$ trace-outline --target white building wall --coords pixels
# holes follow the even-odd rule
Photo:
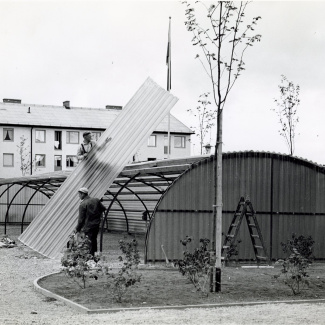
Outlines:
[[[156,137],[156,147],[148,146],[148,143],[143,144],[140,150],[136,153],[135,158],[136,161],[146,161],[152,158],[159,160],[166,159],[168,158],[167,152],[166,154],[164,150],[165,142],[165,137],[168,134],[158,133],[153,133]],[[188,157],[191,155],[190,142],[190,135],[176,134],[170,134],[170,141],[171,144],[170,149],[170,154],[169,158],[177,158]],[[185,148],[175,148],[175,136],[184,136],[185,140]]]
[[[22,135],[26,140],[26,145],[27,151],[25,152],[30,152],[30,127],[19,127],[5,126],[1,126],[0,129],[0,171],[0,178],[8,178],[13,177],[22,176],[22,173],[20,169],[21,164],[20,161],[19,148],[17,147],[20,143]],[[14,166],[4,166],[3,158],[5,154],[14,154]],[[14,134],[13,141],[3,141],[4,129],[14,129]]]
[[[32,172],[33,175],[51,172],[55,171],[55,165],[54,156],[62,156],[62,170],[73,170],[74,167],[67,167],[66,161],[66,157],[70,155],[75,157],[79,146],[83,139],[82,135],[85,129],[67,129],[35,127],[26,127],[16,126],[12,127],[8,126],[0,126],[0,178],[18,177],[22,176],[19,150],[18,146],[21,140],[20,137],[24,136],[26,139],[25,145],[26,149],[26,153],[32,152],[33,161],[36,154],[45,155],[45,166],[39,166],[35,168],[35,162]],[[143,144],[139,151],[135,155],[135,161],[146,161],[149,159],[155,159],[159,160],[168,158],[168,155],[164,153],[164,148],[165,142],[164,137],[168,134],[158,133],[154,133],[156,136],[156,147],[148,146],[147,142]],[[170,158],[174,158],[189,157],[191,153],[190,150],[190,135],[175,134],[171,134],[171,145]],[[75,131],[79,132],[79,143],[75,144],[67,143],[67,131]],[[10,167],[5,167],[3,163],[3,153],[10,153],[14,154],[14,166]],[[14,141],[3,141],[3,128],[14,128]],[[62,131],[62,149],[59,150],[54,148],[55,131]],[[175,148],[175,136],[185,136],[185,148]],[[45,130],[45,142],[35,142],[35,135],[37,130]],[[33,139],[31,143],[31,129]],[[96,132],[103,132],[101,129]],[[93,132],[97,130],[90,130]]]

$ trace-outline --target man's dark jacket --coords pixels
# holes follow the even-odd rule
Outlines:
[[[104,206],[99,199],[86,196],[82,202],[80,203],[79,210],[79,214],[78,223],[76,229],[77,232],[80,232],[82,229],[85,233],[88,232],[88,231],[99,227],[101,219],[102,212],[106,210]]]

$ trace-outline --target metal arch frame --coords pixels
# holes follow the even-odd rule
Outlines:
[[[7,188],[1,193],[0,198],[8,191],[9,191],[9,189],[15,185],[18,185],[14,183],[10,184],[12,185],[6,184],[3,185],[7,185]],[[6,225],[7,219],[8,209],[10,208],[11,202],[10,205],[8,205],[7,210],[5,218],[5,228],[4,232],[6,235]],[[7,200],[7,205],[8,203],[8,202]]]
[[[28,181],[27,183],[18,190],[11,200],[8,206],[7,211],[5,217],[5,227],[4,232],[6,235],[7,225],[7,221],[9,213],[10,208],[12,204],[12,203],[16,197],[29,183]],[[20,184],[14,184],[17,185],[22,185]]]
[[[7,187],[2,193],[0,196],[1,199],[2,195],[6,193],[12,186],[17,185],[21,185],[19,184],[12,183],[11,185],[7,184],[3,184],[6,185],[7,185]]]
[[[184,171],[177,176],[167,188],[158,201],[154,209],[152,214],[152,218],[150,219],[145,238],[145,244],[144,261],[145,265],[147,262],[147,251],[148,239],[151,227],[152,224],[155,218],[154,217],[160,203],[165,196],[169,191],[172,186],[182,177],[200,164],[209,162],[210,161],[210,157],[209,157],[197,162],[193,163]]]
[[[0,199],[1,198],[3,194],[13,186],[15,185],[19,185],[25,187],[27,187],[33,190],[35,190],[35,187],[28,185],[30,184],[34,184],[33,181],[28,181],[30,182],[22,183],[17,182],[15,183],[10,184],[12,185],[6,184],[0,185],[1,186],[5,185],[10,186],[0,195]],[[56,191],[46,188],[45,186],[44,189],[45,187],[48,191],[52,191],[53,193]],[[43,195],[48,196],[47,194],[42,191],[40,191]],[[47,181],[45,182],[44,180],[45,184],[48,183]],[[63,179],[62,184],[64,181]],[[59,187],[60,186],[55,186],[57,187]],[[54,186],[56,185],[52,185]]]
[[[65,180],[59,180],[59,181],[61,184],[61,185],[52,184],[51,181],[51,180],[49,181],[44,181],[43,185],[49,185],[56,187],[57,189],[60,188],[60,187]],[[52,189],[50,189],[45,186],[44,187],[44,189],[48,190],[46,191],[50,191],[54,193],[56,192]],[[43,194],[47,196],[48,196],[45,192],[41,191],[39,191]],[[55,180],[57,183],[58,181],[58,180]]]
[[[110,204],[106,211],[102,224],[101,228],[100,239],[100,252],[102,252],[103,231],[103,229],[104,225],[107,220],[107,217],[110,210],[113,204],[116,200],[116,199],[119,194],[127,185],[129,183],[139,175],[139,173],[138,173],[131,177],[130,177],[128,181],[121,187],[120,188],[114,196],[113,199]],[[127,231],[129,234],[129,227],[127,218],[126,217]]]
[[[41,190],[43,187],[48,191],[52,191],[50,192],[54,193],[56,192],[52,189],[50,189],[45,186],[44,185],[48,185],[48,184],[53,186],[57,188],[59,188],[61,185],[58,186],[58,185],[51,184],[51,180],[47,181],[43,181],[43,185],[38,191],[44,195],[48,197],[49,197],[48,194],[47,194],[42,190]],[[35,190],[35,188],[30,186],[27,186],[30,188]],[[60,180],[62,185],[65,180]],[[54,180],[57,181],[59,180]]]
[[[43,187],[37,186],[40,187],[36,190],[34,189],[36,188],[29,185],[32,184],[32,181],[28,181],[30,182],[22,183],[12,183],[11,185],[7,184],[7,189],[5,190],[1,193],[0,198],[12,187],[15,185],[18,185],[22,187],[16,192],[16,193],[11,200],[9,204],[6,212],[5,221],[5,234],[6,234],[8,215],[9,217],[9,211],[14,200],[19,193],[26,187],[38,192],[38,191],[44,195],[50,198],[47,194],[42,191],[39,191],[39,190]],[[30,202],[30,199],[26,205],[25,209],[26,211]],[[42,185],[46,184],[47,182],[46,180]],[[55,191],[48,189],[49,190],[53,192]],[[33,194],[33,195],[34,196],[36,193]],[[25,210],[24,212],[25,215]]]
[[[46,181],[44,181],[42,185],[43,185],[41,188],[40,187],[40,193],[41,193],[46,196],[48,197],[48,193],[47,195],[43,190],[41,190],[44,186],[44,190],[45,188],[48,191],[50,191],[54,193],[56,192],[52,189],[50,189],[45,186],[44,185],[51,184],[50,182]],[[39,184],[35,184],[35,187],[29,186],[28,186],[29,188],[35,190],[38,186],[39,188]],[[51,185],[57,187],[59,186]]]
[[[160,173],[156,174],[152,173],[147,174],[150,175],[162,178],[163,179],[169,183],[170,186],[173,182],[173,180],[169,179],[171,178],[166,177],[162,174]]]
[[[145,181],[140,179],[134,178],[136,180],[141,183],[153,188],[153,189],[162,194],[165,192],[161,190],[155,186],[149,183],[145,182]],[[158,177],[157,176],[156,174],[149,174],[148,175],[154,176]],[[121,184],[116,183],[119,181],[115,182],[114,180],[114,183],[119,185]],[[158,176],[161,178],[164,178],[160,176]],[[137,176],[140,174],[135,175]]]
[[[127,216],[123,206],[121,202],[117,198],[124,188],[136,196],[140,202],[141,202],[149,216],[150,221],[149,226],[150,227],[152,216],[153,216],[157,206],[161,200],[164,195],[179,177],[189,170],[187,169],[179,175],[174,180],[170,180],[170,179],[160,174],[148,173],[149,175],[160,178],[164,180],[169,184],[166,189],[162,190],[155,186],[149,183],[142,179],[136,178],[141,174],[138,173],[129,178],[123,185],[120,182],[116,181],[113,183],[120,186],[120,187],[117,193],[113,194],[109,191],[107,191],[108,194],[114,196],[109,206],[106,211],[101,227],[100,236],[100,252],[102,252],[103,244],[103,238],[104,226],[107,220],[108,214],[112,206],[115,201],[119,204],[124,214],[127,226],[127,231],[129,234],[129,228]],[[133,179],[143,184],[152,188],[157,191],[161,195],[151,216],[146,205],[139,195],[127,186]],[[148,232],[149,228],[147,229],[146,239]],[[125,176],[126,178],[129,176]]]
[[[116,198],[117,203],[119,204],[122,210],[126,220],[127,226],[127,230],[128,228],[128,222],[126,212],[122,204],[118,198]],[[108,191],[106,192],[108,193],[103,195],[106,196],[104,195],[109,195],[113,196],[113,200],[114,198],[114,194]],[[102,226],[105,224],[105,220],[103,220],[103,222]],[[102,227],[102,230],[103,232],[104,228],[104,227]]]
[[[48,197],[48,199],[50,199],[49,195],[48,195],[41,191],[40,190],[44,185],[45,184],[47,183],[45,180],[42,184],[38,185],[38,187],[31,196],[27,203],[26,204],[23,215],[21,221],[21,233],[23,233],[23,224],[25,216],[26,213],[30,203],[34,196],[39,192]]]
[[[148,209],[146,205],[139,195],[135,192],[129,188],[127,187],[124,188],[127,189],[129,191],[138,198],[139,201],[141,202],[149,216],[150,216],[149,210]],[[120,184],[116,182],[116,184],[120,185]]]
[[[149,211],[144,201],[136,192],[132,190],[127,186],[124,186],[128,183],[130,183],[129,179],[128,181],[125,185],[121,184],[121,182],[115,181],[114,184],[116,184],[120,186],[121,187],[123,187],[137,197],[137,198],[141,203],[148,214],[151,219],[151,217]],[[155,190],[159,193],[162,194],[166,191],[165,190],[161,190],[155,186],[144,181],[145,180],[138,179],[133,177],[133,179],[134,179],[143,184],[153,188]],[[118,202],[122,209],[126,218],[127,218],[126,213],[122,204],[116,197],[116,201]],[[109,191],[106,192],[114,198],[114,196],[116,196],[122,191],[119,191],[115,194],[114,194]],[[170,183],[172,183],[165,178],[160,175],[159,174],[158,177],[159,177],[164,179]],[[154,174],[150,174],[150,175],[155,176],[157,176],[158,175]]]
[[[143,206],[149,217],[151,220],[151,217],[148,209],[142,198],[136,192],[132,190],[127,186],[125,186],[128,183],[130,183],[130,181],[123,185],[120,182],[116,181],[113,183],[116,184],[120,186],[120,187],[124,186],[124,188],[129,191],[134,195],[136,196]],[[151,187],[155,190],[162,195],[166,190],[162,190],[151,184],[144,181],[144,180],[132,177],[135,179],[135,180],[147,186]],[[153,174],[151,173],[147,175],[149,175],[161,178],[167,181],[169,183],[168,187],[172,182],[172,181],[162,175],[158,174]],[[124,208],[123,209],[122,205],[118,199],[116,198],[123,211],[126,218],[127,218]],[[109,191],[108,190],[108,194],[112,195],[114,197],[114,194]],[[119,190],[119,192],[115,194],[116,195],[117,195],[121,192]]]
[[[3,185],[7,185],[7,188],[1,193],[0,198],[1,198],[3,194],[4,194],[8,191],[9,191],[12,186],[17,185],[17,184],[12,183],[11,185],[7,184],[3,184]]]

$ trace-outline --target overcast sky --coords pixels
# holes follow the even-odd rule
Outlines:
[[[63,101],[70,100],[71,106],[84,107],[104,107],[108,105],[125,105],[148,76],[165,88],[167,75],[166,58],[169,16],[172,16],[172,93],[180,99],[171,112],[188,126],[193,126],[197,120],[186,111],[196,107],[200,95],[211,90],[209,81],[198,60],[193,59],[199,50],[191,45],[192,36],[185,28],[184,5],[179,1],[32,1],[0,1],[0,46],[1,50],[0,71],[0,98],[16,98],[27,104],[61,105]],[[279,94],[278,87],[282,74],[300,86],[299,122],[297,128],[295,155],[325,165],[325,112],[324,108],[325,72],[325,2],[299,1],[256,1],[247,6],[246,17],[262,16],[255,30],[262,35],[262,41],[248,50],[245,60],[246,69],[231,92],[224,112],[224,151],[235,151],[252,150],[288,153],[285,142],[278,132],[280,126],[276,114],[270,109],[275,108],[274,100]],[[193,139],[192,150],[194,154],[200,153],[197,140]]]

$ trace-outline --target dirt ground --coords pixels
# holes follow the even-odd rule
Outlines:
[[[218,293],[210,293],[206,296],[197,291],[190,281],[175,269],[168,269],[152,268],[140,269],[136,272],[141,275],[141,282],[130,288],[127,294],[121,303],[114,302],[112,290],[106,285],[109,280],[104,276],[97,280],[90,279],[85,290],[79,278],[77,283],[63,273],[52,275],[39,282],[40,286],[48,290],[91,309],[131,307],[173,306],[184,305],[213,304],[246,302],[313,299],[325,299],[325,264],[312,264],[309,288],[304,289],[299,295],[293,295],[291,290],[283,283],[284,278],[274,278],[281,273],[279,269],[247,269],[239,267],[228,267],[222,269],[222,291]]]
[[[196,308],[177,310],[154,310],[146,309],[138,311],[126,311],[110,314],[98,314],[90,315],[80,314],[59,301],[47,298],[34,290],[33,281],[37,278],[60,270],[60,261],[46,258],[18,242],[15,248],[0,248],[0,255],[1,260],[0,267],[0,288],[1,292],[0,299],[0,324],[43,324],[104,324],[218,324],[325,324],[325,305],[321,303],[283,304],[272,304],[238,307]],[[246,298],[233,291],[224,279],[222,296],[232,292],[239,300],[246,301]],[[182,281],[187,281],[176,271],[167,271],[177,284],[183,285]],[[120,234],[105,234],[113,250],[113,243],[122,238]],[[9,229],[8,233],[11,238],[16,239],[19,233],[14,229]],[[231,268],[234,274],[230,276],[229,283],[233,283],[230,277],[236,277],[237,268]],[[263,275],[264,282],[271,281],[268,275]],[[319,287],[320,291],[316,295],[321,298],[320,292],[324,293],[324,288]],[[233,286],[238,289],[242,285],[240,281]],[[263,294],[267,299],[267,290],[262,290]],[[251,285],[248,281],[247,288],[253,290]],[[289,291],[287,291],[287,299],[291,299]],[[275,289],[279,283],[273,282]],[[0,231],[0,237],[3,233],[3,227]],[[258,269],[265,274],[265,269]],[[323,283],[317,282],[321,287]],[[311,290],[315,295],[316,290]],[[317,280],[323,280],[323,276]],[[157,283],[163,281],[159,279]],[[188,291],[192,290],[188,286]],[[116,257],[112,255],[112,259]]]

